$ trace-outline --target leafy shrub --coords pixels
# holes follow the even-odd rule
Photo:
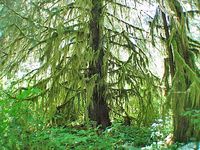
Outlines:
[[[1,120],[0,129],[0,148],[5,150],[10,149],[14,149],[47,150],[51,149],[58,150],[74,149],[81,150],[86,149],[90,150],[97,149],[103,149],[107,150],[112,149],[137,149],[151,144],[152,142],[158,140],[152,138],[152,128],[142,128],[130,126],[125,126],[119,123],[114,122],[112,126],[104,131],[97,128],[83,128],[85,129],[78,128],[78,129],[71,127],[51,127],[47,128],[44,123],[44,120],[42,116],[43,112],[41,112],[33,108],[34,103],[25,99],[29,98],[29,97],[39,93],[41,91],[37,89],[27,89],[18,94],[15,99],[11,97],[12,93],[5,94],[5,92],[1,91],[0,104],[0,122]]]
[[[42,122],[41,118],[42,118],[39,114],[39,112],[34,111],[32,108],[33,103],[26,101],[22,100],[24,99],[31,94],[35,94],[35,90],[29,89],[31,90],[26,90],[20,93],[14,98],[12,97],[10,92],[6,92],[8,94],[6,94],[5,95],[5,91],[0,91],[0,121],[1,122],[0,127],[0,148],[3,149],[25,149],[27,144],[29,141],[29,134],[34,131],[42,127]]]
[[[106,136],[101,135],[100,137],[97,133],[97,130],[93,129],[83,130],[78,130],[71,128],[50,128],[42,131],[40,131],[31,135],[31,138],[30,149],[56,149],[60,150],[71,149],[79,149],[77,150],[86,149],[112,149],[114,146],[115,141],[116,143],[116,139]]]
[[[147,128],[143,129],[132,127],[123,126],[120,124],[114,124],[112,127],[103,132],[98,129],[88,128],[90,129],[84,130],[79,130],[72,128],[48,128],[44,130],[33,133],[30,137],[30,142],[29,149],[56,149],[60,150],[69,149],[76,149],[78,150],[87,149],[91,150],[96,149],[125,149],[134,148],[148,144],[150,141],[150,134],[151,136],[150,130],[146,129]]]
[[[110,129],[110,133],[107,134],[109,134],[115,138],[120,139],[122,144],[126,144],[131,145],[137,147],[145,146],[146,145],[151,143],[151,138],[150,140],[151,134],[151,132],[149,128],[143,128],[128,126],[124,126],[118,123],[114,123],[112,128]]]

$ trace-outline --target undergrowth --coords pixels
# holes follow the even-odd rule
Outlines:
[[[66,150],[70,149],[81,150],[85,149],[90,150],[99,150],[122,149],[139,149],[146,146],[163,139],[162,138],[166,135],[161,136],[154,133],[158,132],[162,133],[162,126],[159,125],[162,123],[149,127],[142,127],[126,126],[121,123],[117,122],[113,122],[112,126],[103,131],[99,128],[93,128],[88,125],[83,125],[59,127],[46,126],[42,111],[37,110],[33,108],[34,102],[24,100],[31,95],[37,94],[40,91],[36,89],[35,90],[31,89],[31,91],[28,90],[17,95],[17,99],[11,96],[12,93],[0,91],[0,133],[0,149],[3,150]]]

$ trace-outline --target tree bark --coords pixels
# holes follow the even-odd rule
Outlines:
[[[88,112],[89,112],[89,116],[90,120],[94,121],[98,124],[96,125],[100,125],[104,128],[108,127],[111,123],[109,117],[109,110],[106,101],[106,84],[105,77],[106,73],[103,68],[104,64],[104,52],[102,40],[103,31],[103,27],[101,23],[102,21],[102,4],[101,0],[92,0],[93,7],[91,11],[90,30],[90,35],[91,45],[93,52],[95,55],[94,61],[90,63],[89,68],[89,77],[91,77],[95,75],[97,75],[97,79],[93,90],[92,99],[92,103],[90,104]]]
[[[173,82],[173,94],[172,109],[173,113],[174,139],[175,142],[185,143],[194,138],[199,136],[197,132],[196,132],[193,124],[191,120],[188,116],[184,116],[183,114],[188,110],[195,109],[192,105],[192,100],[187,98],[187,92],[190,87],[191,83],[191,78],[190,80],[186,69],[183,65],[184,64],[180,64],[179,60],[176,58],[175,54],[173,55],[172,51],[178,53],[178,54],[190,68],[190,69],[194,70],[192,62],[189,53],[189,47],[187,34],[186,27],[186,22],[184,16],[183,18],[183,13],[182,8],[178,0],[172,0],[174,1],[169,1],[172,6],[172,11],[174,11],[176,15],[178,27],[180,28],[176,28],[176,33],[174,34],[173,41],[172,45],[167,44],[169,45],[167,47],[170,61],[169,62],[170,69],[171,75],[171,79]],[[170,33],[168,28],[167,25],[166,17],[164,13],[162,13],[163,20],[164,24],[165,32],[167,40],[169,40],[170,36]],[[175,78],[174,82],[173,78]]]

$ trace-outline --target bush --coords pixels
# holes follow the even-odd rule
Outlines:
[[[32,102],[24,101],[23,99],[30,94],[30,91],[25,91],[17,95],[18,99],[12,98],[11,94],[9,94],[9,93],[1,90],[0,93],[0,122],[1,122],[0,127],[0,148],[3,149],[26,149],[26,145],[28,144],[29,140],[29,135],[30,133],[35,131],[42,127],[42,117],[41,117],[39,112],[34,111],[32,108],[33,103]]]

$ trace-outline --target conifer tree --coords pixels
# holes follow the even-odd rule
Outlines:
[[[97,125],[102,125],[104,128],[110,125],[109,111],[119,108],[121,113],[125,113],[129,100],[132,99],[134,105],[130,107],[137,107],[134,111],[138,125],[146,125],[151,123],[157,114],[157,110],[153,109],[154,107],[153,102],[155,94],[157,78],[149,71],[148,60],[148,50],[145,37],[148,32],[142,28],[141,16],[146,15],[136,10],[141,5],[139,1],[87,0],[40,0],[26,1],[22,0],[12,1],[1,1],[1,28],[3,35],[1,53],[1,76],[14,76],[19,70],[19,68],[23,68],[26,73],[17,83],[19,90],[23,90],[27,87],[37,87],[43,91],[37,96],[31,97],[27,100],[35,102],[37,107],[42,107],[47,116],[53,117],[55,113],[59,113],[62,119],[59,123],[56,120],[56,124],[64,124],[69,120],[80,119],[77,117],[84,117],[87,121],[87,115],[91,120],[96,121]],[[128,17],[132,14],[137,14],[139,18],[134,20]],[[23,66],[30,62],[36,66],[31,68]],[[126,57],[120,56],[126,54]]]
[[[170,1],[162,2],[158,1],[160,5],[158,13],[154,19],[160,20],[158,18],[162,20],[164,30],[167,56],[165,68],[166,72],[165,77],[165,83],[167,94],[168,104],[171,104],[172,111],[173,115],[174,139],[177,142],[187,142],[194,138],[199,139],[199,129],[194,123],[190,116],[186,115],[189,111],[194,110],[198,110],[200,106],[199,104],[200,100],[199,87],[200,87],[199,72],[198,66],[196,64],[197,60],[199,56],[199,42],[195,40],[189,35],[192,21],[195,13],[198,13],[198,8],[200,3],[197,1],[190,1],[183,3],[178,0],[168,0]],[[191,10],[184,9],[183,5],[191,6]],[[168,80],[171,79],[171,81]]]

